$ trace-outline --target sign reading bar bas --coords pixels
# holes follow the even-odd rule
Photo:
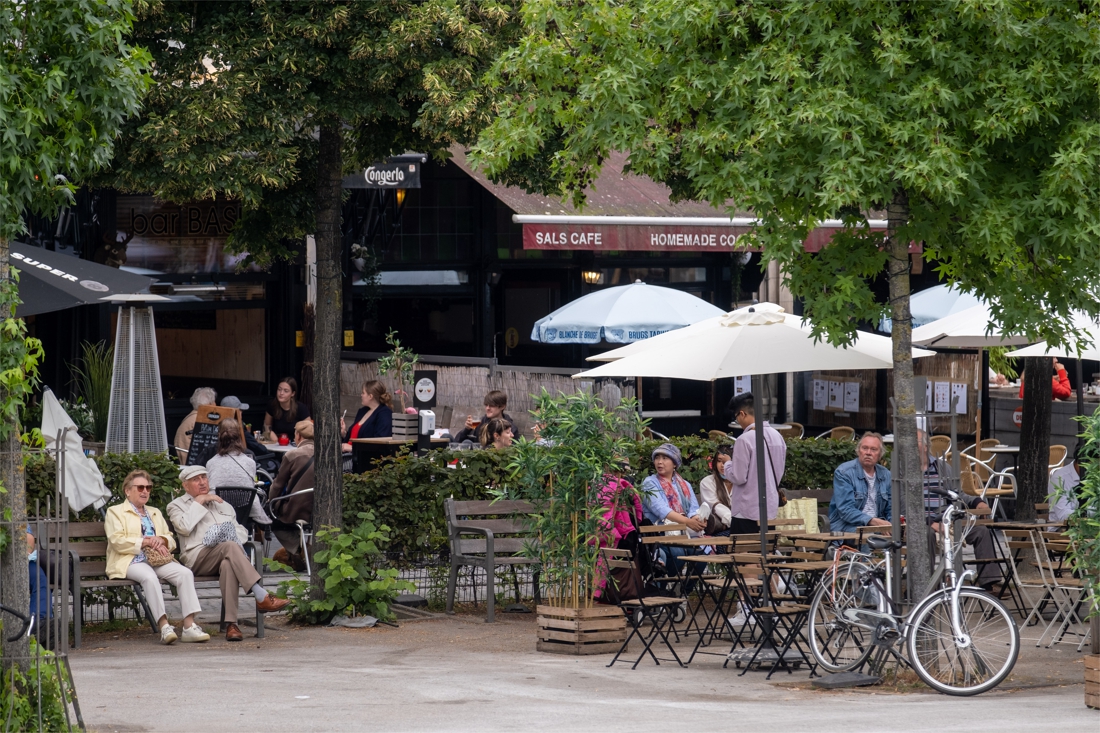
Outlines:
[[[742,251],[758,251],[758,247],[750,246],[748,239],[741,238],[753,229],[749,226],[713,225],[597,224],[550,223],[533,223],[523,222],[523,248],[533,250],[661,251],[700,252]],[[818,252],[830,242],[836,229],[821,226],[811,232],[803,244],[807,252]],[[910,244],[910,252],[921,252],[920,244]]]
[[[384,162],[375,163],[367,167],[363,172],[345,177],[342,184],[343,188],[374,189],[375,190],[421,188],[420,177],[422,164],[426,161],[426,156],[419,154],[408,154],[390,157]]]

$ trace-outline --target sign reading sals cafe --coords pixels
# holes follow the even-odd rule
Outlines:
[[[523,226],[523,249],[552,250],[648,251],[710,252],[754,250],[741,237],[751,231],[755,221],[751,219],[656,217],[517,215],[512,219]],[[840,225],[840,221],[827,221],[813,231],[805,241],[806,251],[815,252],[826,246]],[[872,231],[886,230],[886,221],[873,219],[870,223]],[[914,243],[909,250],[919,252],[921,247]]]

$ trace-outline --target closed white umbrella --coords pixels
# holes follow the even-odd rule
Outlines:
[[[69,428],[64,438],[64,486],[70,509],[77,513],[89,506],[102,507],[111,496],[110,490],[106,487],[97,464],[83,453],[82,441],[74,422],[61,405],[51,390],[47,388],[43,392],[43,403],[42,432],[47,451],[56,459],[60,460],[57,451],[57,435],[62,429]]]
[[[722,314],[722,310],[691,294],[679,290],[649,285],[638,281],[632,284],[603,289],[589,294],[569,303],[536,322],[531,333],[532,340],[542,343],[578,343],[593,344],[605,340],[610,343],[629,343],[642,340]]]
[[[633,376],[675,378],[709,381],[726,377],[780,373],[792,371],[855,369],[891,369],[893,364],[891,339],[861,331],[849,347],[836,347],[823,340],[815,341],[809,324],[802,317],[785,313],[777,304],[762,303],[740,309],[685,329],[632,346],[634,353],[573,376],[577,379]],[[929,356],[934,352],[913,348],[913,357]]]

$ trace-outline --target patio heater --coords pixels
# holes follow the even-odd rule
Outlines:
[[[118,312],[106,447],[107,452],[130,453],[145,451],[161,453],[167,451],[167,439],[153,314],[150,306],[123,305]]]

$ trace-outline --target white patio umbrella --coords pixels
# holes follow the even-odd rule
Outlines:
[[[889,369],[893,367],[891,339],[860,331],[851,347],[835,347],[823,340],[815,341],[809,324],[800,316],[785,313],[779,305],[763,303],[734,311],[687,328],[604,354],[603,359],[628,350],[632,353],[576,375],[575,379],[631,376],[677,378],[710,381],[726,377],[780,373],[791,371],[857,369]],[[930,356],[933,352],[914,348],[913,357]]]
[[[71,511],[80,512],[91,504],[100,509],[111,497],[111,491],[106,487],[97,463],[83,453],[82,441],[75,424],[50,389],[46,387],[43,391],[43,413],[41,430],[47,450],[52,456],[64,465],[64,489]],[[58,434],[68,427],[64,437],[64,458],[59,457],[57,441]]]
[[[1061,347],[1050,348],[1045,341],[1007,353],[1008,357],[1054,357],[1076,360],[1077,398],[1077,415],[1084,415],[1084,383],[1081,360],[1100,360],[1100,326],[1081,315],[1073,318],[1082,331],[1082,339]]]
[[[610,343],[629,343],[642,340],[722,314],[723,310],[687,292],[636,282],[632,284],[602,289],[586,295],[563,306],[535,323],[531,335],[532,340],[542,343],[576,343],[593,344],[605,340]]]
[[[990,309],[987,304],[980,304],[963,310],[914,329],[912,333],[912,344],[922,346],[934,346],[948,348],[976,348],[979,353],[979,366],[982,362],[982,349],[989,347],[1010,346],[1026,344],[1029,340],[1024,336],[1005,335],[994,325]],[[981,443],[981,425],[982,395],[988,376],[980,367],[975,443]]]
[[[891,339],[862,332],[851,347],[836,347],[823,340],[815,341],[808,323],[801,317],[788,314],[777,304],[762,303],[734,311],[691,328],[644,342],[635,353],[573,376],[574,380],[605,377],[644,376],[712,381],[719,378],[752,375],[755,406],[757,456],[764,455],[760,375],[792,371],[850,369],[888,369],[893,367]],[[766,552],[767,515],[766,494],[762,489],[759,496],[760,508],[761,551]],[[766,487],[765,461],[758,461],[758,487]],[[914,348],[913,357],[932,356],[930,351]]]
[[[977,305],[983,305],[984,301],[972,293],[960,290],[956,285],[942,284],[912,294],[910,301],[911,322],[914,328],[919,327]],[[879,329],[889,334],[892,330],[892,318],[883,318]]]

